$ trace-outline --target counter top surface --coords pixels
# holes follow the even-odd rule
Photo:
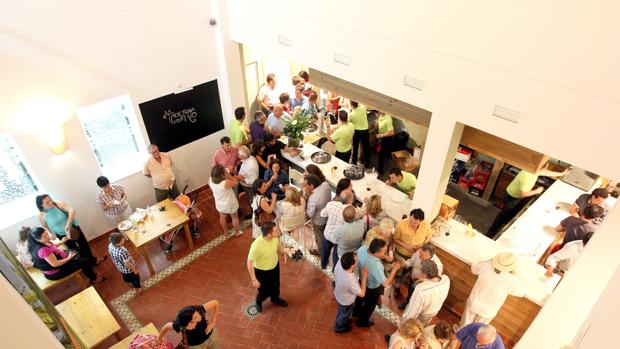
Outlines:
[[[489,260],[498,253],[505,252],[512,252],[511,249],[505,247],[493,240],[477,232],[473,237],[466,234],[466,226],[452,219],[450,222],[452,228],[449,236],[443,237],[433,237],[432,242],[438,247],[454,256],[463,262],[470,265],[480,262]],[[521,257],[519,268],[515,273],[525,288],[525,297],[538,305],[542,306],[549,295],[550,295],[560,279],[559,275],[555,274],[551,277],[544,276],[545,269],[540,265],[530,259]]]

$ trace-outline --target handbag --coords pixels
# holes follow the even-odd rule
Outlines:
[[[256,210],[254,210],[254,220],[256,224],[260,227],[263,223],[267,222],[271,222],[275,220],[277,216],[275,212],[269,213],[263,210],[260,205],[260,201],[259,202],[259,203]],[[261,200],[265,199],[263,196],[260,200]]]
[[[80,236],[81,232],[80,228],[76,226],[72,223],[71,228],[67,235],[67,236],[70,240],[75,241]],[[66,215],[68,220],[69,215],[67,211],[60,207],[54,201],[54,206],[60,210]]]
[[[165,340],[157,341],[157,336],[153,335],[143,334],[138,333],[134,338],[129,345],[127,349],[173,349],[173,345],[169,342]]]

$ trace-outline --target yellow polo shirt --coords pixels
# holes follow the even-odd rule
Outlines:
[[[248,256],[248,260],[252,261],[255,268],[262,270],[270,270],[275,268],[278,263],[278,250],[279,238],[273,238],[267,242],[261,234],[251,245]]]
[[[368,125],[367,108],[360,104],[358,107],[350,112],[348,117],[348,121],[354,125],[355,130],[368,130]]]
[[[416,176],[408,172],[402,171],[402,175],[403,177],[402,181],[395,183],[396,187],[402,191],[408,194],[415,191],[416,186],[417,182]]]
[[[535,185],[538,178],[538,175],[529,172],[522,169],[514,178],[506,189],[507,193],[514,198],[521,198],[521,192],[527,192],[532,190]]]
[[[231,140],[231,144],[234,146],[241,144],[247,137],[245,130],[241,122],[242,121],[236,120],[238,119],[234,119],[230,121],[229,126],[229,132]]]
[[[432,230],[430,224],[425,221],[420,222],[417,230],[413,230],[409,222],[409,218],[407,218],[397,224],[394,235],[394,240],[400,240],[408,244],[412,245],[417,249],[432,238]],[[410,257],[413,253],[395,243],[397,252],[403,256]]]
[[[355,128],[353,124],[348,122],[339,126],[336,130],[331,136],[331,140],[335,142],[335,147],[337,152],[343,153],[347,152],[352,149],[352,144],[353,136]]]

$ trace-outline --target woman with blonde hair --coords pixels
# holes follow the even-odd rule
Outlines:
[[[388,349],[410,349],[425,348],[423,332],[424,331],[422,323],[418,320],[412,318],[405,321],[401,324],[398,330],[391,335]]]
[[[285,191],[285,197],[281,204],[280,204],[278,217],[279,215],[280,219],[284,218],[290,218],[305,214],[305,210],[306,202],[302,195],[296,188],[292,186],[288,186]],[[289,228],[281,225],[280,227],[281,231],[285,232],[290,230]]]
[[[364,218],[364,222],[367,230],[372,228],[378,225],[383,219],[388,217],[386,212],[382,208],[381,199],[381,195],[375,194],[370,197],[366,203],[365,207],[366,211]]]
[[[394,246],[392,237],[394,229],[394,222],[389,218],[384,218],[375,226],[367,231],[364,241],[365,246],[370,246],[370,243],[376,238],[378,238],[386,241],[387,245],[387,249],[385,254],[381,257],[381,261],[384,267],[384,271],[387,275],[391,271],[392,267]]]

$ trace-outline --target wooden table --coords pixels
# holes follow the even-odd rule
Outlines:
[[[193,242],[189,226],[189,217],[183,212],[169,199],[165,199],[150,208],[151,214],[146,217],[144,221],[138,224],[137,231],[129,229],[122,232],[126,237],[135,247],[145,260],[151,275],[155,273],[150,258],[146,249],[146,245],[152,241],[157,239],[161,236],[183,225],[187,241],[190,249],[193,249]],[[160,211],[160,207],[165,207],[165,211]]]
[[[138,334],[152,335],[159,336],[159,332],[153,323],[149,323],[149,324],[143,327],[137,331],[131,334],[125,338],[121,341],[108,348],[109,349],[127,349],[132,341],[136,336]]]
[[[55,306],[58,311],[86,347],[91,348],[97,345],[114,333],[116,335],[120,328],[120,326],[95,289],[92,286]]]

